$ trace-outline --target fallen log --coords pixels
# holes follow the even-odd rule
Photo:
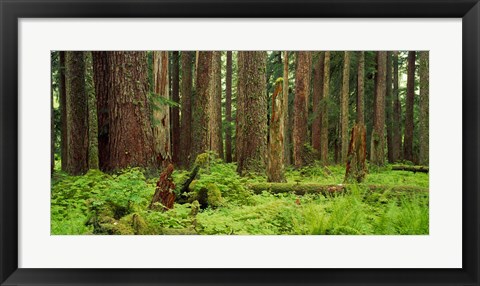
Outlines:
[[[397,170],[410,171],[416,173],[416,172],[427,173],[429,172],[429,167],[427,166],[417,166],[399,165],[394,165],[393,167],[392,165],[392,170]]]
[[[256,194],[260,194],[264,191],[276,194],[293,192],[297,195],[314,194],[322,194],[326,195],[344,192],[348,189],[348,184],[329,185],[313,183],[300,184],[292,183],[251,183],[246,186]],[[428,192],[428,188],[424,188],[415,186],[399,186],[377,185],[357,185],[361,187],[367,187],[372,192],[383,192],[387,191],[396,192]]]

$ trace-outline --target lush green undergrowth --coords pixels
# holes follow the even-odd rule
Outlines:
[[[188,203],[180,204],[176,203],[173,209],[165,212],[149,210],[148,206],[155,189],[158,174],[150,175],[137,168],[128,169],[116,174],[106,174],[96,170],[90,170],[85,176],[69,176],[59,171],[55,173],[52,181],[51,204],[51,233],[59,235],[74,234],[222,234],[230,235],[257,234],[275,235],[286,234],[327,234],[334,235],[357,234],[428,234],[429,230],[428,192],[389,192],[388,186],[414,186],[428,188],[428,174],[403,171],[391,171],[390,167],[371,169],[364,184],[347,186],[347,192],[334,195],[310,195],[299,196],[292,193],[274,194],[265,192],[255,196],[248,188],[248,184],[267,181],[264,176],[248,175],[242,178],[237,175],[235,164],[227,164],[217,161],[206,165],[191,186],[190,198],[181,198]],[[345,170],[343,166],[331,166],[327,168],[315,165],[296,170],[288,170],[286,176],[289,182],[303,183],[336,184],[342,183]],[[173,176],[177,189],[177,199],[180,199],[179,188],[188,175],[188,171],[175,171]],[[203,190],[208,190],[208,207],[202,209],[194,198]],[[370,192],[366,185],[382,185],[387,186],[387,190],[382,192]]]

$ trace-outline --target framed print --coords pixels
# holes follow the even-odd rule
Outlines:
[[[348,1],[258,1],[250,4],[231,1],[156,1],[136,2],[41,1],[1,2],[1,108],[1,285],[34,284],[250,284],[421,284],[478,285],[478,51],[479,5],[477,1],[354,2]]]

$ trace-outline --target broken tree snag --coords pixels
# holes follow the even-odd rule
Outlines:
[[[367,173],[366,158],[366,130],[365,125],[361,123],[356,123],[352,130],[351,138],[348,151],[346,166],[346,172],[344,182],[356,182],[360,183],[364,180]]]
[[[173,208],[175,200],[175,193],[172,191],[175,189],[175,185],[171,176],[173,172],[174,168],[173,164],[170,163],[164,171],[160,174],[160,178],[157,182],[157,187],[149,207],[151,209],[155,209],[155,203],[160,202],[162,206],[162,210],[165,211]]]
[[[267,150],[268,152],[267,163],[268,161],[267,170],[268,182],[285,182],[284,169],[284,100],[282,92],[283,78],[278,78],[275,83],[275,89],[272,98],[272,105],[271,107],[272,111],[270,123],[270,136]]]
[[[256,194],[260,194],[265,191],[275,194],[284,193],[295,193],[296,195],[315,194],[321,194],[326,195],[340,193],[347,191],[348,185],[344,184],[334,185],[328,185],[312,183],[305,184],[285,183],[253,183],[248,185],[248,188]],[[378,185],[359,185],[367,188],[371,192],[381,192],[390,191],[394,193],[407,192],[428,192],[429,189],[415,186],[400,186]]]
[[[410,171],[415,173],[418,172],[425,173],[429,173],[429,167],[427,166],[417,166],[399,165],[394,165],[393,167],[392,165],[392,170],[397,170]]]

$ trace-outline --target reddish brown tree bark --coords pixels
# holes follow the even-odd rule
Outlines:
[[[311,60],[311,52],[297,52],[297,58],[298,60],[296,70],[295,88],[294,111],[293,143],[293,155],[295,167],[299,168],[304,165],[304,146],[307,141],[308,115],[308,99],[310,91]]]
[[[324,64],[325,52],[318,52],[318,58],[315,64],[314,69],[313,89],[312,108],[313,112],[312,133],[312,147],[320,153],[321,141],[321,117],[320,113],[321,109],[321,100],[323,96],[323,90],[324,86],[323,82],[324,78]]]
[[[180,144],[180,121],[179,106],[172,106],[170,111],[172,123],[171,124],[172,128],[171,133],[171,144],[172,156],[172,160],[175,164],[179,164],[181,150],[179,150]],[[172,54],[172,70],[171,74],[172,78],[172,93],[171,100],[177,103],[180,103],[179,90],[179,52],[175,50]]]
[[[291,139],[290,128],[289,102],[289,55],[287,51],[284,51],[283,68],[283,92],[284,100],[283,98],[284,104],[284,133],[285,131],[284,138],[284,161],[285,165],[291,165],[291,152],[290,143]]]
[[[282,92],[283,80],[277,80],[272,98],[272,111],[269,128],[270,129],[269,136],[268,160],[267,173],[267,180],[270,182],[285,182],[284,169],[284,128],[284,98]]]
[[[266,52],[258,51],[250,52],[238,52],[238,76],[237,109],[236,130],[237,164],[237,171],[242,175],[248,172],[255,172],[264,173],[266,164],[267,120],[266,112],[267,108],[266,83]]]
[[[192,148],[192,79],[193,57],[193,52],[188,51],[184,51],[181,53],[182,67],[181,96],[181,108],[180,147],[176,150],[179,150],[180,160],[182,166],[186,167],[190,166],[190,162],[191,160],[190,155]]]
[[[222,52],[218,51],[213,52],[212,65],[213,65],[212,74],[213,79],[211,83],[212,85],[210,97],[210,106],[211,110],[209,123],[210,123],[209,129],[210,135],[210,150],[217,154],[220,158],[224,159],[223,152],[222,122],[221,98],[222,100],[221,73],[221,53]]]
[[[225,106],[226,115],[225,113],[226,119],[225,139],[226,159],[226,163],[232,162],[232,116],[231,112],[232,106],[232,52],[227,50],[226,59],[226,108]]]
[[[65,52],[59,52],[59,78],[60,76],[59,85],[59,103],[61,122],[61,170],[66,171],[67,166],[68,154],[67,124],[67,111],[66,92],[65,69]]]
[[[321,108],[320,112],[321,118],[321,124],[320,128],[321,132],[320,160],[324,165],[328,165],[328,132],[329,128],[328,115],[328,104],[327,106],[329,94],[330,76],[330,52],[326,50],[325,54],[324,65],[324,82],[323,91],[321,103]]]
[[[85,63],[84,52],[66,52],[66,72],[65,76],[66,80],[66,86],[67,128],[67,135],[68,147],[66,171],[72,175],[81,175],[87,172],[88,168],[88,107],[87,96],[85,88]]]
[[[384,165],[384,158],[385,136],[384,132],[385,126],[385,104],[386,82],[386,70],[387,52],[377,52],[377,72],[378,76],[376,82],[376,86],[375,90],[376,92],[374,100],[374,121],[372,133],[371,138],[371,144],[370,161],[371,163],[379,166]]]
[[[413,111],[414,107],[415,75],[415,63],[416,55],[415,51],[410,51],[408,54],[407,80],[407,88],[405,122],[404,149],[404,159],[412,162],[414,161],[413,152],[413,143],[414,121],[414,116]]]
[[[364,124],[365,120],[364,119],[364,74],[365,66],[365,52],[361,50],[358,54],[357,78],[357,92],[356,115],[356,123]]]

